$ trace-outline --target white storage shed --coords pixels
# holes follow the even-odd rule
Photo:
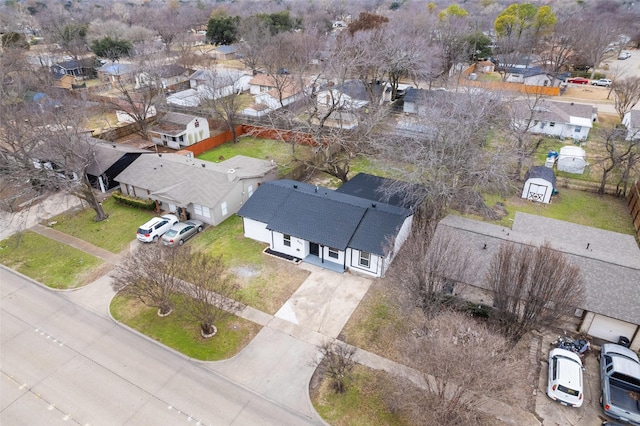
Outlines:
[[[557,167],[558,171],[563,171],[576,174],[583,174],[585,167],[589,165],[586,159],[586,153],[583,148],[576,146],[566,146],[561,148],[559,154],[557,162]]]
[[[552,169],[544,166],[532,167],[525,175],[525,183],[523,188],[522,197],[531,201],[546,203],[550,203],[551,197],[554,191],[556,182],[555,175]]]

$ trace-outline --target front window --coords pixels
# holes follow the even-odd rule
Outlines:
[[[554,127],[556,123],[554,122],[550,122],[549,125],[550,127]]]
[[[195,215],[201,216],[202,217],[210,218],[210,209],[207,207],[196,204],[193,205]]]
[[[364,267],[369,268],[370,264],[370,253],[364,252],[360,252],[359,263],[360,266]]]
[[[329,247],[328,250],[328,255],[330,258],[337,259],[339,258],[339,252],[337,249]]]
[[[579,126],[575,128],[575,132],[577,133],[581,133],[581,126],[580,128]]]
[[[289,247],[291,247],[291,236],[287,234],[284,234],[283,237],[283,242],[284,246]]]

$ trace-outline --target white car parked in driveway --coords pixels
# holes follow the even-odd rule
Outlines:
[[[621,52],[618,57],[619,60],[625,60],[631,57],[631,54],[628,52]]]
[[[547,395],[552,399],[564,405],[574,407],[580,407],[584,401],[583,388],[583,367],[582,362],[579,356],[573,352],[562,348],[556,348],[550,351],[549,358],[549,365]]]
[[[179,222],[178,218],[174,215],[168,214],[160,217],[153,218],[138,228],[136,235],[137,239],[142,242],[155,242],[174,225]]]

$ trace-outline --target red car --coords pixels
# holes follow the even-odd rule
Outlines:
[[[589,83],[589,79],[581,77],[572,77],[574,78],[569,78],[566,80],[568,83],[581,84],[585,85]]]

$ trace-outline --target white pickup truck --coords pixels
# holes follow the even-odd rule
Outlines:
[[[637,354],[624,346],[613,344],[603,344],[601,350],[600,362],[601,368],[601,380],[602,392],[601,403],[606,415],[625,423],[640,426],[640,361]]]

